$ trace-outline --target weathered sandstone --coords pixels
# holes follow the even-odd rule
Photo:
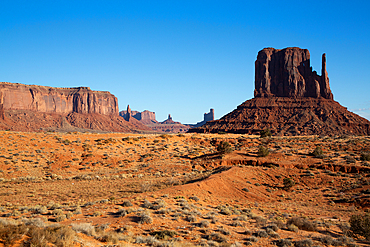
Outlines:
[[[317,75],[316,71],[312,71],[312,67],[310,65],[310,54],[308,50],[295,47],[280,50],[272,48],[265,48],[259,52],[255,64],[255,89],[254,93],[255,97],[308,97],[334,99],[330,89],[328,75],[326,69],[326,55],[323,53],[322,60],[322,76]]]
[[[235,110],[218,120],[208,122],[201,127],[190,129],[189,132],[212,133],[222,132],[254,134],[259,134],[261,130],[268,128],[276,135],[341,135],[345,134],[354,135],[370,135],[370,122],[363,118],[349,111],[333,99],[333,95],[330,89],[328,74],[326,70],[326,55],[322,55],[322,73],[320,77],[310,66],[310,55],[308,50],[294,47],[280,50],[272,48],[265,48],[259,52],[255,64],[255,98],[246,101],[240,105]]]
[[[105,115],[116,114],[118,115],[118,102],[116,97],[109,92],[99,91],[93,91],[87,87],[65,88],[56,88],[43,86],[29,85],[14,83],[0,82],[0,104],[3,104],[4,110],[29,110],[48,113],[61,113],[68,114],[72,112],[81,113],[96,113]]]

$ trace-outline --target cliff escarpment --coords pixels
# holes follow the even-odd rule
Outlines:
[[[73,112],[80,113],[96,113],[106,115],[118,115],[118,101],[116,97],[109,92],[99,91],[93,91],[87,87],[65,88],[58,88],[33,85],[27,85],[15,83],[0,82],[0,102],[3,106],[4,110],[30,110],[38,112],[53,113],[61,113],[68,114]]]
[[[152,132],[151,129],[140,123],[129,123],[119,116],[118,101],[116,97],[109,92],[103,91],[93,91],[87,87],[65,88],[60,88],[32,85],[27,85],[16,83],[0,82],[0,130],[25,131],[81,131],[128,132],[135,133]]]

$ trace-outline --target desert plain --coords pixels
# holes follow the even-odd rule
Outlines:
[[[351,234],[349,221],[352,215],[363,215],[370,206],[370,167],[368,152],[370,148],[370,137],[360,136],[296,136],[292,137],[231,134],[154,134],[26,132],[1,131],[0,149],[0,246],[247,246],[368,246],[365,237]]]

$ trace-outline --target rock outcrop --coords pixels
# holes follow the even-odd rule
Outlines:
[[[130,117],[131,116],[139,121],[144,124],[149,124],[158,123],[156,120],[155,112],[153,112],[146,110],[142,112],[129,110],[131,111]],[[128,114],[128,110],[124,110],[126,111],[120,111],[119,114],[122,117],[126,119]]]
[[[200,127],[207,123],[209,121],[213,121],[214,119],[214,109],[211,108],[209,113],[204,113],[204,117],[203,121],[199,122],[196,124],[185,124],[188,126],[192,128]]]
[[[129,123],[118,116],[118,102],[116,97],[112,94],[108,92],[98,91],[93,91],[87,87],[65,88],[57,88],[33,85],[27,85],[16,83],[0,82],[0,129],[19,131],[43,131],[47,130],[64,131],[84,131],[88,130],[122,132],[136,132],[151,131],[151,129],[139,123]]]
[[[68,114],[72,112],[81,113],[96,113],[105,115],[116,114],[118,115],[118,101],[116,97],[109,92],[99,91],[93,91],[87,87],[65,88],[56,88],[43,86],[29,85],[14,83],[0,82],[0,101],[3,105],[5,110],[30,110],[39,112],[56,113],[61,113]]]
[[[168,119],[164,120],[163,122],[159,122],[157,121],[155,116],[155,112],[151,112],[147,110],[146,110],[142,112],[137,111],[133,111],[128,107],[127,111],[122,111],[118,114],[122,117],[127,121],[131,122],[129,123],[134,123],[134,121],[136,121],[146,126],[156,132],[175,133],[183,133],[188,131],[190,127],[186,125],[184,125],[179,122],[174,122],[170,114],[168,115]]]
[[[322,73],[320,77],[310,66],[310,56],[308,50],[294,47],[281,50],[266,48],[259,52],[255,65],[255,97],[242,103],[235,110],[218,120],[208,122],[201,127],[190,129],[189,132],[208,133],[226,132],[233,133],[257,134],[268,127],[274,135],[341,135],[345,134],[354,135],[370,135],[370,122],[363,118],[349,111],[333,99],[333,95],[330,89],[328,75],[326,69],[326,55],[322,56]]]
[[[255,86],[254,97],[312,97],[317,98],[334,99],[330,89],[328,75],[326,69],[326,55],[322,54],[322,75],[318,76],[316,71],[313,71],[310,65],[310,54],[308,50],[295,47],[280,50],[272,48],[265,48],[259,52],[255,64]]]

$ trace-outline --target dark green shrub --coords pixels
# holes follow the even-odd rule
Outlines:
[[[313,152],[312,153],[313,156],[317,158],[323,158],[323,149],[322,151],[321,147],[317,146]]]
[[[317,231],[317,227],[316,223],[310,221],[304,218],[300,217],[293,217],[287,221],[287,225],[293,225],[297,226],[300,230],[311,231]]]
[[[361,153],[361,155],[360,159],[363,161],[370,161],[370,153],[366,152],[368,153]]]
[[[295,181],[291,178],[285,178],[283,179],[284,189],[285,189],[287,190],[291,188],[295,185]]]
[[[258,156],[261,157],[265,157],[269,155],[269,150],[268,148],[261,145],[260,147],[259,145]]]
[[[356,237],[360,236],[364,237],[368,240],[370,240],[370,213],[366,213],[368,214],[360,214],[352,215],[349,220],[350,228],[351,233]]]
[[[267,128],[267,129],[262,130],[260,133],[260,138],[269,137],[273,136],[272,135],[270,129]]]
[[[221,141],[218,145],[217,147],[217,151],[224,154],[225,153],[230,153],[232,152],[232,148],[230,144],[229,143],[225,141]]]

